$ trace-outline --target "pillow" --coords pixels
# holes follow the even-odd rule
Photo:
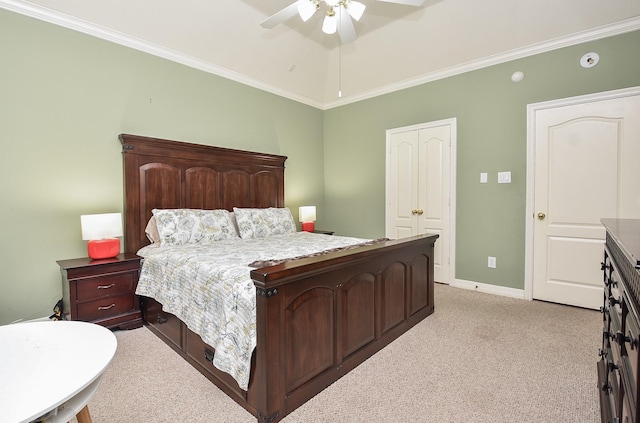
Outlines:
[[[155,216],[152,216],[148,222],[148,223],[145,229],[145,233],[147,237],[152,244],[155,244],[160,243],[161,239],[159,234]]]
[[[235,239],[239,238],[232,222],[228,211],[223,209],[213,210],[181,209],[154,209],[152,211],[155,218],[161,242],[164,245],[200,244],[205,245],[218,241],[228,239]]]
[[[240,236],[242,239],[255,238],[261,238],[276,235],[295,233],[297,230],[292,214],[288,208],[234,208],[235,218]]]

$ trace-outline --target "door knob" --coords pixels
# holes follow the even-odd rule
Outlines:
[[[425,212],[421,209],[419,209],[418,211],[417,209],[417,214],[420,215],[421,215]]]
[[[539,220],[544,220],[546,216],[546,214],[542,212],[539,212],[537,216]]]

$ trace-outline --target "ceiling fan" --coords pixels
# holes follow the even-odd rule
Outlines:
[[[322,27],[323,33],[330,34],[339,33],[342,43],[348,43],[354,41],[357,37],[352,19],[359,21],[366,7],[364,4],[355,0],[296,0],[296,1],[260,23],[262,27],[270,29],[298,14],[305,23],[320,8],[320,3],[325,3],[327,8]],[[425,0],[377,0],[385,2],[413,6],[421,6]]]

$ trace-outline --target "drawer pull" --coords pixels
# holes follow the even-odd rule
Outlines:
[[[99,289],[108,289],[114,287],[115,285],[116,284],[112,283],[108,285],[100,285],[96,288]]]
[[[609,302],[611,306],[615,306],[617,304],[621,304],[621,299],[619,298],[615,298],[612,296],[609,297]]]
[[[630,331],[629,332],[629,336],[625,336],[622,332],[616,332],[615,337],[615,339],[620,346],[622,346],[626,343],[629,343],[632,350],[636,348],[638,345],[638,340],[632,337],[632,335]]]
[[[158,314],[156,319],[158,324],[163,324],[163,323],[167,322],[167,318],[163,317],[159,314]]]
[[[598,353],[598,357],[599,356],[603,358],[606,358],[607,354],[607,352],[605,350],[601,349],[599,349]]]
[[[631,331],[629,331],[628,339],[629,341],[631,350],[633,350],[638,347],[638,340],[637,338],[633,338]]]
[[[207,348],[204,349],[205,360],[209,362],[213,362],[214,354],[214,352]]]
[[[108,310],[116,306],[116,304],[114,303],[110,304],[112,305],[106,306],[102,306],[98,307],[98,310],[104,311],[102,310]]]

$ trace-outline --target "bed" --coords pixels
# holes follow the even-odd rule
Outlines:
[[[250,371],[247,388],[242,389],[235,378],[213,366],[216,350],[177,317],[163,309],[163,304],[151,297],[142,297],[141,304],[144,321],[148,328],[229,396],[255,416],[259,422],[277,422],[432,313],[434,309],[433,280],[433,247],[438,235],[422,235],[398,240],[376,240],[323,254],[262,264],[247,271],[255,288],[255,320],[256,344],[250,359]],[[124,166],[125,251],[136,252],[149,244],[145,229],[155,209],[177,209],[232,210],[236,208],[284,208],[284,164],[287,157],[125,134],[121,134]]]

